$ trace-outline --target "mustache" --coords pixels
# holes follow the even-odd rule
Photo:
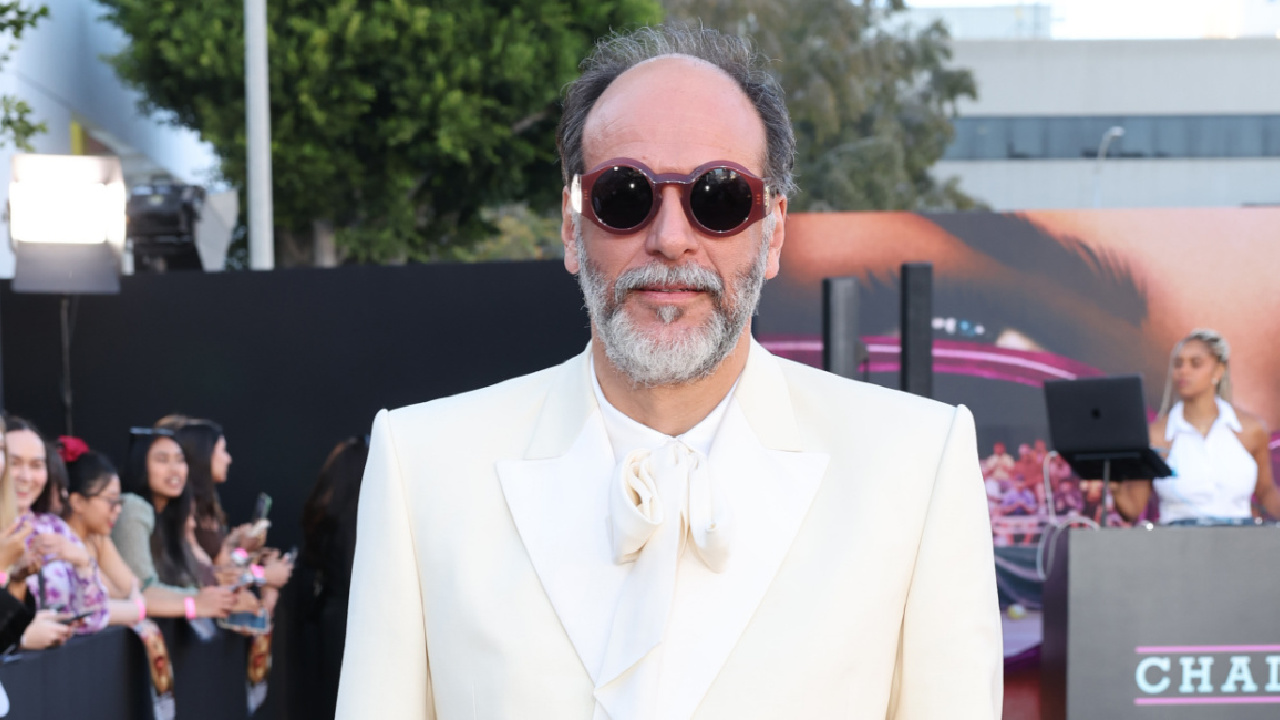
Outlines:
[[[627,293],[633,290],[644,288],[663,287],[708,292],[712,294],[714,299],[720,298],[724,291],[724,281],[715,271],[693,264],[686,264],[673,266],[660,263],[652,263],[642,267],[629,270],[621,274],[614,283],[613,298],[615,303],[621,303]]]

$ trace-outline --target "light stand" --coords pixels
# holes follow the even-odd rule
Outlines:
[[[61,395],[67,434],[73,434],[73,401],[71,379],[70,346],[74,323],[75,296],[83,294],[115,294],[120,292],[120,261],[126,235],[126,192],[119,158],[112,157],[39,155],[23,154],[13,156],[8,205],[9,232],[15,255],[14,292],[60,294]]]

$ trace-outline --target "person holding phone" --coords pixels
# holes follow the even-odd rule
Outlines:
[[[147,617],[183,617],[185,612],[184,602],[189,595],[175,592],[156,583],[142,591],[141,583],[125,562],[109,536],[119,516],[123,502],[119,477],[115,467],[105,455],[91,450],[74,438],[63,438],[63,447],[70,446],[75,449],[67,453],[68,479],[68,493],[65,518],[68,525],[82,540],[101,570],[105,590],[111,599],[109,620],[110,624],[133,625]],[[194,600],[197,616],[217,616],[226,605],[227,588],[202,588]]]
[[[174,439],[172,431],[162,428],[135,428],[131,431],[132,443],[126,474],[122,480],[121,509],[111,532],[111,539],[125,563],[139,581],[144,595],[154,587],[183,597],[184,614],[189,620],[198,617],[224,617],[236,603],[235,591],[224,587],[201,587],[200,572],[188,542],[187,523],[191,516],[191,498],[187,485],[187,466],[181,448]]]
[[[225,567],[231,563],[230,553],[239,547],[255,555],[255,560],[264,567],[266,586],[280,588],[286,583],[292,571],[292,563],[284,563],[278,552],[268,552],[264,550],[269,522],[270,497],[260,493],[252,522],[230,528],[220,501],[218,487],[226,482],[233,459],[228,449],[228,441],[221,425],[211,420],[171,415],[160,420],[158,427],[169,429],[182,450],[188,466],[188,484],[191,490],[194,527],[191,532],[193,543],[205,553],[214,567]]]
[[[7,474],[8,465],[5,418],[0,414],[0,527],[6,528],[0,535],[0,600],[0,652],[20,644],[28,649],[38,649],[61,643],[70,635],[70,629],[58,622],[55,612],[43,611],[33,614],[22,600],[25,595],[25,575],[29,570],[23,562],[32,527],[17,520],[15,493]]]
[[[6,441],[10,457],[6,473],[14,490],[19,524],[30,529],[25,557],[21,562],[33,571],[26,577],[25,590],[34,599],[37,609],[54,611],[75,634],[95,633],[107,624],[109,608],[98,567],[82,542],[59,516],[39,510],[49,507],[49,496],[56,492],[48,477],[49,447],[33,423],[11,416],[6,423]],[[47,633],[57,643],[59,633]]]

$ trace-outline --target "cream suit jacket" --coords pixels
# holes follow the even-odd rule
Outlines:
[[[671,646],[661,662],[675,664],[688,685],[671,720],[799,719],[992,720],[1001,717],[1002,647],[989,520],[972,419],[969,411],[843,378],[775,357],[754,342],[735,396],[748,438],[722,460],[731,470],[764,475],[773,483],[777,516],[753,526],[751,516],[737,528],[749,537],[734,548],[749,590],[715,600],[695,647]],[[360,501],[346,649],[337,712],[338,720],[466,720],[475,719],[590,720],[610,702],[610,687],[597,687],[577,648],[579,618],[594,578],[575,577],[582,541],[604,518],[578,518],[557,509],[570,492],[607,482],[613,467],[612,451],[584,430],[598,411],[591,384],[589,350],[562,365],[466,394],[378,414]]]

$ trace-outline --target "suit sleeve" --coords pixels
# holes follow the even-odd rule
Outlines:
[[[384,409],[375,418],[359,501],[355,557],[351,583],[346,643],[335,720],[435,720],[429,672],[420,579],[406,495],[388,415]]]
[[[903,618],[900,652],[895,680],[895,697],[888,716],[893,720],[996,720],[1001,717],[1003,697],[1003,645],[995,577],[992,538],[984,484],[978,460],[973,417],[962,405],[956,410],[934,482]]]

